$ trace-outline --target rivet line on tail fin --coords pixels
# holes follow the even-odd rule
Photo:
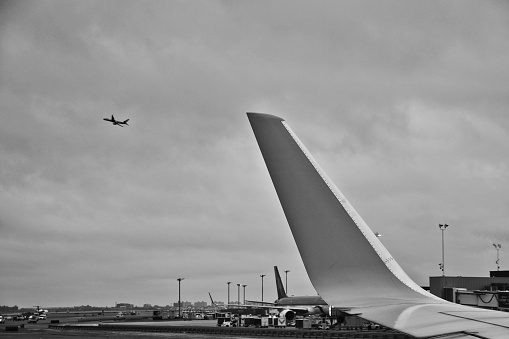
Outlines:
[[[350,217],[356,226],[363,235],[370,245],[375,251],[379,257],[392,274],[400,281],[408,287],[418,293],[428,296],[426,292],[421,289],[413,282],[413,284],[409,284],[407,280],[411,278],[401,276],[398,272],[394,270],[391,264],[393,262],[394,265],[399,266],[392,256],[385,257],[372,242],[369,237],[365,232],[364,227],[361,227],[358,221],[360,217],[339,190],[335,186],[330,184],[326,174],[319,166],[314,159],[291,129],[286,123],[285,121],[280,121],[293,139],[320,176],[324,182]]]

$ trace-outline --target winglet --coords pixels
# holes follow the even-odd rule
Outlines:
[[[270,175],[309,277],[316,290],[329,305],[347,307],[372,305],[383,305],[398,298],[420,302],[432,302],[438,298],[425,291],[410,279],[314,159],[283,118],[271,115],[258,113],[247,113],[250,122]]]

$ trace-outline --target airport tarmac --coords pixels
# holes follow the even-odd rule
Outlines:
[[[68,339],[72,338],[89,339],[113,338],[134,339],[146,339],[169,338],[196,339],[222,339],[226,337],[222,336],[192,334],[174,333],[157,333],[135,332],[101,332],[89,331],[80,332],[58,331],[47,329],[39,330],[30,330],[19,332],[0,332],[0,338],[5,339],[9,338],[18,339],[41,339],[45,338],[52,339]],[[247,339],[250,337],[228,336],[228,338],[235,339]]]
[[[45,338],[58,339],[81,338],[86,339],[115,338],[138,339],[174,338],[193,339],[220,339],[225,337],[222,335],[200,334],[174,333],[157,333],[114,331],[95,331],[85,330],[81,331],[71,330],[58,330],[47,328],[51,321],[40,321],[36,324],[29,324],[25,322],[9,322],[0,326],[0,338],[11,338],[22,339],[26,338],[33,339],[40,339]],[[106,322],[109,324],[128,325],[161,326],[215,326],[217,320],[194,320],[192,321],[168,321],[146,322]],[[99,322],[77,322],[78,317],[68,318],[67,323],[72,323],[73,326],[99,326]],[[11,326],[23,324],[24,327],[15,332],[5,331],[5,325]],[[246,339],[250,337],[238,336],[228,336],[228,338],[235,339]]]
[[[296,337],[297,333],[292,333],[296,329],[272,329],[273,333],[266,333],[270,329],[239,328],[240,332],[232,332],[233,328],[222,328],[221,332],[217,332],[217,320],[186,320],[154,321],[148,320],[142,321],[133,316],[131,321],[115,321],[108,315],[101,317],[83,316],[67,314],[53,314],[50,319],[42,320],[35,324],[29,324],[25,321],[21,322],[9,321],[5,324],[0,324],[0,339],[9,338],[15,338],[20,339],[24,338],[35,339],[49,338],[53,339],[84,338],[115,338],[138,339],[173,338],[194,339],[218,339],[222,338],[239,339],[245,339],[262,335],[267,338],[286,336]],[[341,337],[358,338],[360,334],[364,338],[379,338],[381,334],[385,338],[399,339],[403,338],[408,339],[410,336],[387,332],[374,331],[372,332],[364,330],[360,331],[341,332]],[[18,326],[23,325],[16,331],[6,331],[5,326]],[[320,337],[338,331],[318,331]],[[50,323],[58,317],[59,323]],[[167,327],[178,327],[168,331]],[[154,327],[151,333],[150,327]],[[335,337],[339,337],[338,333]]]
[[[136,339],[178,338],[189,339],[220,339],[225,338],[224,335],[197,334],[177,333],[156,333],[140,332],[108,331],[78,331],[58,330],[50,329],[46,326],[42,326],[37,327],[28,327],[17,332],[7,332],[0,330],[0,338],[5,339],[9,338],[20,339],[28,338],[29,339],[40,339],[44,338],[59,339],[79,338],[86,339],[115,338]],[[228,338],[235,339],[246,339],[250,337],[234,336],[228,336]]]

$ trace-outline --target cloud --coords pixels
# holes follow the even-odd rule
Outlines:
[[[112,2],[44,1],[40,2],[4,2],[0,16],[0,100],[3,104],[0,128],[0,268],[1,302],[29,306],[35,303],[51,305],[93,304],[106,306],[119,302],[166,304],[176,301],[176,277],[185,276],[186,300],[207,300],[209,290],[216,300],[226,300],[226,281],[247,284],[252,299],[261,294],[260,274],[272,275],[272,266],[288,269],[290,294],[314,294],[244,113],[250,110],[282,115],[371,227],[384,235],[381,241],[419,284],[427,284],[427,276],[439,274],[438,263],[441,259],[438,223],[449,222],[446,243],[449,273],[459,275],[485,275],[493,265],[492,241],[507,239],[507,150],[509,122],[506,116],[507,50],[506,4],[466,2],[430,3],[304,2]],[[130,119],[130,127],[120,128],[101,120],[113,114],[119,119]],[[275,290],[265,286],[265,299],[275,299]]]

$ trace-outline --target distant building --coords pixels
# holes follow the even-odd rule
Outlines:
[[[430,277],[430,292],[435,295],[443,299],[456,303],[473,306],[480,307],[505,310],[509,309],[509,271],[490,271],[490,277],[462,277],[442,276]]]
[[[188,301],[181,301],[180,306],[182,308],[187,308],[192,307],[192,303]],[[179,303],[178,302],[174,302],[173,304],[173,308],[177,308],[179,307]]]
[[[145,304],[144,303],[143,308],[148,309],[152,308],[152,305],[150,304]]]
[[[207,307],[207,302],[203,301],[198,301],[200,302],[195,302],[194,305],[195,308],[203,308]]]
[[[13,306],[9,306],[4,305],[0,306],[0,313],[18,312],[19,309],[17,305]]]
[[[115,308],[133,308],[134,306],[134,304],[124,303],[115,303]]]
[[[509,277],[509,271],[505,270],[506,271],[490,271],[490,277]]]

